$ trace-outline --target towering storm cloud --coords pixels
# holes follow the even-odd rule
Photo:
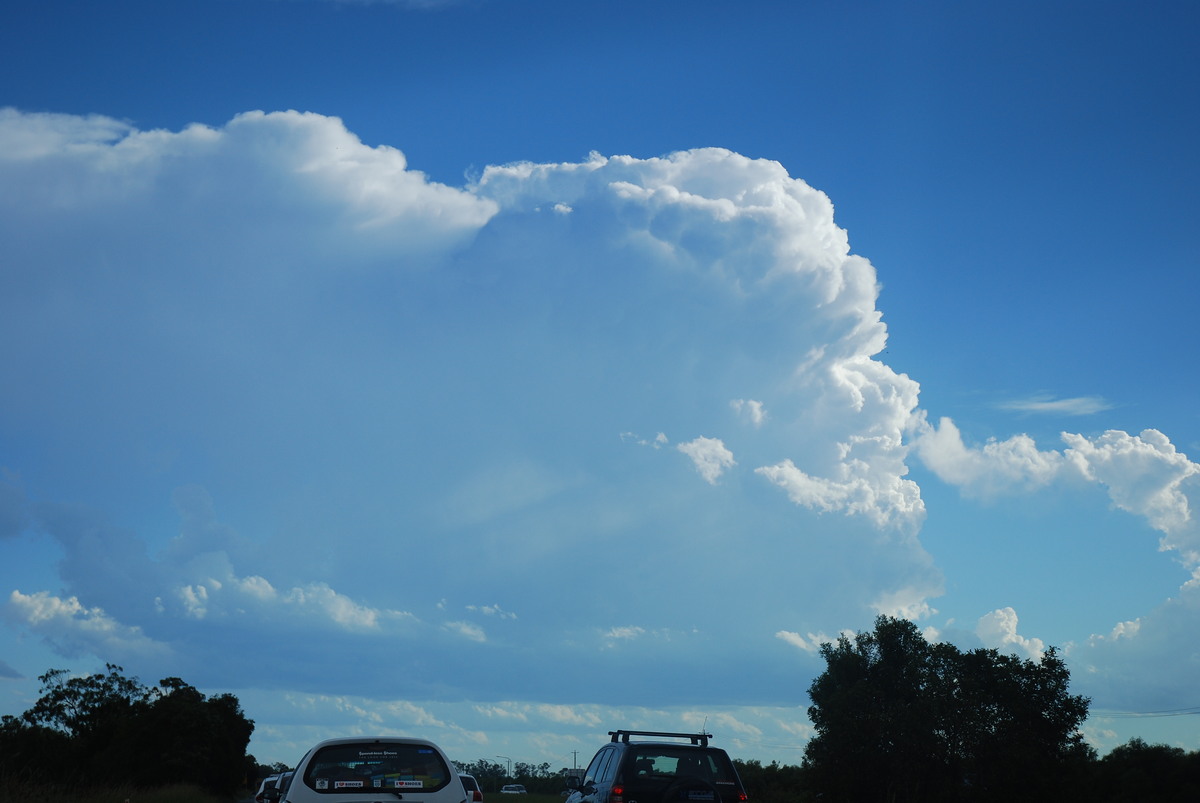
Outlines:
[[[819,642],[884,612],[954,631],[934,615],[947,579],[920,539],[927,510],[914,470],[977,499],[1029,494],[1058,485],[1103,488],[1114,507],[1147,523],[1193,578],[1200,567],[1200,542],[1192,512],[1199,468],[1160,431],[1063,434],[1060,452],[1021,434],[973,446],[949,417],[931,425],[915,379],[888,367],[877,271],[835,222],[832,201],[776,163],[710,147],[648,159],[594,154],[577,163],[494,165],[460,188],[428,181],[393,146],[367,147],[336,118],[292,112],[242,114],[223,126],[146,132],[110,118],[22,113],[0,112],[0,378],[0,543],[22,543],[55,571],[5,591],[5,620],[65,656],[92,655],[218,685],[374,698],[488,703],[487,715],[561,717],[561,705],[689,705],[721,689],[722,705],[797,706],[797,666],[815,666]],[[1162,608],[1103,637],[1080,633],[1075,655],[1102,679],[1197,627],[1194,579]],[[1017,612],[1001,599],[965,627],[978,642],[1037,655],[1044,641],[1018,631]],[[634,665],[667,680],[643,698],[612,680]],[[476,728],[439,723],[469,742]],[[353,666],[330,671],[330,657],[348,655]],[[734,650],[744,661],[702,660]],[[571,670],[529,673],[531,663]]]

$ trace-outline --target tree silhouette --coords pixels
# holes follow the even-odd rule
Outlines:
[[[164,678],[158,687],[148,688],[135,678],[124,677],[122,667],[107,663],[105,673],[73,677],[65,670],[50,670],[39,678],[42,682],[42,697],[19,718],[7,716],[0,725],[0,776],[34,784],[85,787],[125,786],[148,788],[172,784],[192,784],[219,795],[230,796],[246,783],[246,750],[254,724],[244,716],[237,698],[229,694],[208,698],[179,678]]]
[[[1068,694],[1069,672],[1052,648],[1036,662],[981,649],[964,653],[948,643],[930,644],[911,621],[879,616],[874,631],[841,638],[820,648],[828,668],[811,683],[809,715],[817,732],[806,748],[804,763],[814,790],[835,801],[986,801],[1019,798],[1025,800],[1052,799],[1086,767],[1093,754],[1077,730],[1087,715],[1088,699]]]

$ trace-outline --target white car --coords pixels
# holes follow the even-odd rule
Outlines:
[[[463,785],[467,798],[466,803],[483,803],[483,795],[476,778],[472,775],[465,773],[459,773],[459,777]]]
[[[265,803],[268,799],[265,794],[268,789],[272,789],[276,787],[276,783],[280,776],[279,774],[273,774],[267,776],[262,780],[254,798],[255,803]]]
[[[372,803],[387,794],[419,803],[463,803],[465,795],[463,785],[454,766],[438,746],[427,740],[402,737],[349,737],[323,741],[307,752],[297,765],[285,796],[287,803]]]
[[[501,794],[527,794],[527,790],[523,785],[517,784],[509,784],[503,786],[500,791]]]

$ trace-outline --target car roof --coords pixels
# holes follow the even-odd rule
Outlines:
[[[662,742],[660,738],[687,739],[691,746],[707,747],[712,734],[707,732],[688,733],[684,732],[642,731],[632,730],[616,730],[608,732],[612,743],[622,743],[627,744],[631,743],[630,736],[647,737],[661,737],[657,739],[638,740],[637,744],[651,743],[656,744],[670,744],[681,745],[681,742]]]
[[[414,744],[432,747],[438,747],[435,743],[429,740],[411,737],[391,736],[363,736],[361,737],[341,737],[328,739],[318,743],[314,748],[319,748],[332,745],[345,744],[380,743],[393,743]]]

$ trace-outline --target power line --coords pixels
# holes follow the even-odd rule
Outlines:
[[[1184,708],[1141,712],[1117,711],[1107,711],[1101,710],[1092,712],[1093,716],[1115,719],[1151,718],[1196,715],[1200,715],[1200,706]]]

